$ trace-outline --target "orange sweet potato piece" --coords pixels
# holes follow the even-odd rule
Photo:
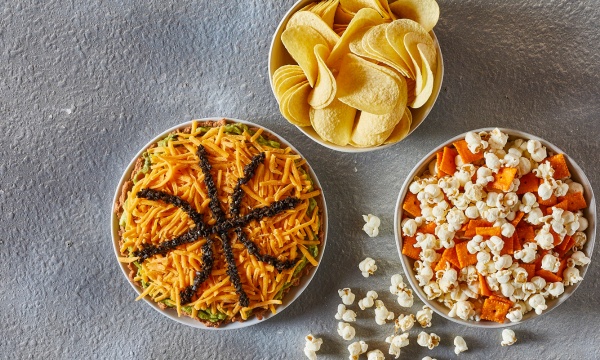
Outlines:
[[[455,157],[459,154],[454,150],[448,147],[445,147],[443,151],[443,155],[441,165],[441,170],[445,173],[449,175],[453,175],[456,171]]]
[[[500,323],[504,323],[507,314],[510,308],[509,303],[488,298],[484,302],[481,313],[481,319],[493,321]]]
[[[528,192],[535,193],[538,191],[539,185],[539,178],[536,177],[534,173],[529,173],[518,179],[520,180],[520,184],[516,192],[517,195],[528,193]]]
[[[472,153],[468,147],[468,143],[464,140],[463,140],[453,143],[464,164],[467,164],[483,158],[485,154],[481,150],[477,153]]]
[[[586,208],[587,206],[586,201],[581,192],[577,192],[561,197],[561,202],[563,201],[567,201],[568,205],[568,211],[575,211]]]
[[[487,236],[496,236],[500,237],[501,235],[501,227],[477,227],[476,230],[476,235]]]
[[[404,236],[402,240],[403,241],[402,248],[402,254],[416,260],[419,260],[419,256],[421,251],[421,248],[415,248],[414,246],[417,242],[415,237],[410,237]]]
[[[551,272],[547,270],[540,269],[535,272],[535,275],[541,277],[548,282],[558,282],[562,281],[562,278]]]
[[[455,245],[456,253],[457,258],[459,263],[459,270],[467,266],[472,265],[477,263],[477,258],[476,254],[470,254],[467,249],[468,242],[466,241]]]
[[[506,192],[511,188],[512,182],[516,175],[518,169],[507,167],[503,167],[497,172],[499,173],[494,174],[494,181],[487,185],[492,188],[501,190]]]
[[[417,217],[421,216],[421,213],[420,202],[417,198],[417,195],[412,193],[413,192],[408,191],[405,197],[405,199],[403,205],[403,209],[411,215],[415,217]]]
[[[559,154],[549,157],[541,162],[549,162],[551,166],[554,170],[554,173],[553,177],[556,179],[561,179],[570,176],[570,173],[565,159],[563,154]]]

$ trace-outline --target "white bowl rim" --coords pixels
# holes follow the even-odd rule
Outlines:
[[[522,321],[516,322],[499,323],[488,321],[465,321],[461,319],[447,316],[448,309],[434,300],[428,300],[422,289],[411,275],[413,271],[409,267],[407,260],[403,254],[400,242],[402,207],[402,202],[414,177],[421,167],[437,153],[439,149],[449,145],[458,140],[465,139],[467,131],[446,141],[436,147],[421,159],[410,172],[402,186],[395,206],[394,230],[396,245],[403,269],[410,284],[421,300],[439,315],[453,322],[471,327],[484,328],[503,328],[522,324],[526,321],[538,318],[548,313],[566,301],[576,290],[583,281],[571,286],[557,299],[551,301],[557,301],[540,315],[532,311],[525,315]],[[562,153],[567,159],[569,166],[579,178],[585,190],[589,195],[590,200],[587,209],[589,225],[587,230],[586,255],[591,259],[593,252],[596,234],[596,210],[594,193],[588,178],[576,162],[565,152],[546,140],[522,131],[505,128],[497,128],[502,132],[518,138],[537,140],[550,150],[556,153]],[[483,131],[490,132],[496,127],[487,127],[468,131],[478,133]],[[580,276],[584,278],[590,265],[582,266]],[[447,312],[441,311],[437,308],[443,307]]]
[[[430,31],[436,47],[438,58],[438,67],[441,67],[439,85],[436,90],[434,98],[430,106],[426,110],[421,121],[413,128],[409,132],[405,138],[393,143],[380,145],[373,147],[353,147],[349,145],[343,146],[336,145],[320,138],[315,137],[303,127],[295,125],[305,136],[322,146],[335,151],[350,153],[357,153],[377,151],[385,149],[397,144],[409,136],[424,122],[435,105],[442,87],[445,68],[441,48],[439,45],[439,41],[433,30]],[[272,72],[277,69],[272,69],[272,64],[271,59],[273,52],[273,47],[277,40],[279,31],[287,22],[293,13],[299,10],[304,3],[320,1],[318,0],[298,0],[285,14],[277,27],[273,35],[269,50],[268,74],[270,86],[273,94],[276,99],[275,91],[272,80]]]
[[[168,318],[184,325],[206,330],[233,330],[258,324],[281,313],[299,297],[308,286],[314,277],[321,263],[327,242],[328,228],[328,212],[323,188],[308,161],[294,146],[278,134],[263,126],[248,121],[225,117],[208,117],[210,118],[195,119],[173,126],[154,137],[136,153],[125,169],[120,179],[113,198],[110,215],[110,221],[113,250],[118,263],[125,278],[139,296],[142,292],[137,285],[131,282],[128,277],[129,273],[127,266],[118,261],[120,255],[118,230],[119,232],[118,220],[113,211],[114,207],[120,196],[123,185],[128,180],[137,160],[147,149],[151,145],[162,139],[172,131],[191,126],[193,121],[218,121],[224,119],[229,123],[241,123],[251,127],[257,127],[276,137],[281,144],[289,147],[297,154],[304,158],[312,180],[321,191],[323,207],[323,242],[317,257],[318,265],[310,268],[309,274],[303,276],[298,286],[292,286],[284,298],[284,302],[277,307],[277,313],[273,314],[269,311],[265,312],[261,321],[254,316],[243,322],[235,322],[223,325],[217,328],[213,327],[208,327],[199,321],[186,316],[179,317],[172,309],[161,310],[156,303],[144,296],[143,300],[154,309]]]

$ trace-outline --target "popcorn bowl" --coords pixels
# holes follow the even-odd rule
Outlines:
[[[420,299],[440,316],[457,323],[467,326],[485,328],[502,328],[516,325],[543,315],[549,312],[565,302],[578,287],[583,280],[574,285],[566,286],[563,294],[557,298],[546,301],[547,308],[541,315],[537,315],[534,310],[524,314],[522,320],[518,322],[511,322],[507,320],[502,324],[487,320],[475,321],[467,321],[449,316],[450,309],[435,300],[428,300],[427,296],[415,278],[416,273],[413,268],[414,260],[402,254],[403,237],[401,224],[404,211],[402,207],[403,201],[415,176],[420,175],[428,169],[428,165],[435,157],[437,152],[445,146],[450,146],[454,142],[465,138],[466,132],[441,144],[427,155],[411,170],[402,187],[396,205],[394,227],[397,248],[404,272],[413,289]],[[585,231],[587,239],[582,251],[591,259],[593,251],[596,231],[596,210],[595,199],[590,182],[582,170],[571,157],[554,145],[543,139],[521,131],[502,128],[498,128],[504,133],[509,135],[509,142],[519,138],[537,140],[551,152],[564,154],[572,179],[582,185],[584,189],[584,197],[588,206],[582,211],[589,223]],[[580,267],[580,276],[584,278],[590,264]],[[478,133],[482,131],[491,132],[495,128],[483,128],[471,131]]]
[[[277,28],[273,36],[269,51],[269,66],[268,71],[269,80],[273,94],[276,98],[275,88],[273,86],[272,76],[279,67],[286,65],[293,65],[297,64],[288,52],[281,40],[281,36],[288,22],[292,15],[309,4],[318,0],[298,0],[284,16]],[[430,97],[422,107],[415,109],[411,109],[412,117],[412,122],[407,137],[423,122],[430,112],[436,101],[440,91],[444,73],[444,64],[441,49],[437,38],[433,30],[429,32],[433,40],[437,55],[437,65],[432,93]],[[342,146],[334,144],[321,138],[311,126],[296,126],[299,130],[312,140],[325,147],[336,151],[354,153],[368,152],[388,148],[402,141],[371,147],[356,147],[349,145]]]

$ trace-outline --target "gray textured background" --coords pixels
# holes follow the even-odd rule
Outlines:
[[[360,298],[370,289],[379,290],[393,312],[400,312],[387,290],[390,275],[401,271],[393,236],[393,209],[402,181],[416,162],[443,140],[473,128],[495,125],[523,130],[541,136],[568,152],[582,167],[597,190],[599,183],[600,12],[597,1],[456,1],[440,0],[441,18],[435,30],[443,51],[446,69],[442,92],[427,121],[405,141],[385,151],[356,155],[336,153],[314,144],[281,117],[267,78],[267,56],[272,32],[293,1],[200,1],[4,0],[0,5],[0,332],[0,358],[302,359],[303,337],[310,332],[324,339],[319,359],[347,359],[347,343],[337,335],[334,314],[340,300],[335,289],[351,286]],[[292,142],[309,159],[321,181],[330,209],[330,241],[320,269],[307,291],[282,314],[251,328],[223,333],[189,328],[169,320],[141,302],[134,302],[135,295],[114,260],[107,217],[117,180],[134,153],[154,135],[185,120],[209,116],[237,117],[266,125]],[[431,329],[442,337],[441,345],[432,351],[415,345],[420,326],[411,330],[411,345],[403,350],[403,359],[420,359],[428,354],[440,360],[454,358],[452,342],[455,335],[463,335],[470,349],[460,359],[599,359],[600,290],[596,281],[600,268],[594,264],[577,293],[553,313],[515,328],[519,342],[513,347],[500,347],[500,330],[487,331],[458,326],[435,315]],[[356,337],[388,353],[383,340],[394,326],[376,326],[372,312],[359,312]],[[382,218],[381,235],[372,241],[361,230],[361,214],[374,213]],[[363,279],[356,265],[367,255],[377,260],[379,268],[374,277]],[[416,300],[413,313],[422,305]]]

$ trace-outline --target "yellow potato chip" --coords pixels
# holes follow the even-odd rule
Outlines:
[[[395,79],[399,89],[400,97],[394,110],[390,113],[383,115],[376,115],[362,111],[355,125],[350,143],[359,147],[364,147],[377,146],[385,142],[395,128],[397,124],[401,122],[405,111],[407,98],[406,85],[404,78],[396,74],[393,70],[372,64]]]
[[[330,53],[328,48],[323,45],[317,45],[314,50],[317,60],[319,69],[317,81],[314,88],[310,93],[308,97],[308,104],[316,109],[321,109],[329,105],[335,97],[337,88],[335,78],[324,62],[328,57]]]
[[[351,52],[359,56],[372,59],[378,61],[377,55],[371,54],[364,49],[363,44],[363,40],[366,34],[370,31],[372,27],[368,26],[370,27],[365,27],[355,32],[349,40],[349,48]]]
[[[318,73],[318,66],[316,58],[314,54],[314,47],[319,44],[328,46],[327,40],[315,30],[311,27],[305,25],[288,28],[282,33],[281,38],[284,45],[290,54],[298,64],[303,69],[311,87],[315,84]]]
[[[334,20],[337,9],[339,4],[339,0],[328,0],[327,5],[323,11],[321,12],[320,16],[324,22],[329,26],[327,27],[333,28]]]
[[[325,140],[341,146],[347,145],[350,140],[356,114],[356,109],[345,104],[336,98],[332,101],[330,105],[322,109],[315,109],[311,108],[309,112],[311,124],[316,132],[320,136]]]
[[[336,10],[334,21],[335,24],[346,24],[346,25],[350,23],[356,14],[345,9],[340,5],[339,5]]]
[[[355,13],[358,13],[361,9],[368,8],[372,9],[376,11],[385,19],[389,19],[390,16],[378,0],[340,0],[340,5],[346,9]]]
[[[426,74],[426,70],[425,70],[421,60],[421,55],[417,46],[417,45],[422,44],[430,49],[426,51],[426,58],[433,72],[437,63],[435,48],[431,45],[427,45],[428,37],[421,34],[411,32],[406,34],[404,40],[404,45],[410,56],[415,70],[415,80],[416,84],[415,89],[415,95],[419,95],[423,89],[426,83],[424,77]]]
[[[392,132],[385,141],[384,144],[395,143],[403,139],[408,135],[412,121],[412,115],[408,107],[406,107],[400,121],[395,127]]]
[[[362,45],[364,50],[369,53],[374,52],[379,58],[383,59],[381,61],[393,67],[405,77],[409,77],[410,71],[408,67],[404,61],[389,43],[386,37],[386,30],[389,24],[384,23],[380,25],[372,27],[365,35],[362,40]]]
[[[282,115],[292,124],[297,125],[295,120],[289,113],[287,104],[288,104],[290,96],[298,89],[302,86],[309,83],[306,81],[294,85],[287,90],[281,97],[279,104],[279,108]]]
[[[392,20],[396,20],[397,18],[397,17],[391,10],[389,5],[389,1],[387,0],[380,0],[381,5],[383,5],[383,6],[386,11],[390,16]]]
[[[431,55],[432,50],[425,44],[418,44],[418,48],[421,58],[423,66],[423,76],[424,86],[422,90],[416,97],[412,105],[413,108],[418,108],[424,105],[432,94],[434,82],[434,76],[430,65],[427,59],[431,58],[432,54]]]
[[[308,104],[308,97],[312,89],[308,83],[303,84],[291,94],[287,99],[285,106],[287,107],[287,111],[294,120],[294,123],[299,126],[310,126],[311,123],[309,114],[310,108]]]
[[[439,18],[439,6],[435,0],[398,0],[389,5],[391,9],[399,18],[411,19],[421,24],[427,32],[431,31],[436,24]]]
[[[286,26],[286,30],[287,29],[297,26],[308,26],[312,28],[318,32],[327,42],[329,46],[329,49],[332,49],[336,44],[340,38],[320,17],[312,12],[306,11],[297,12],[291,17]]]
[[[339,100],[359,110],[367,112],[376,115],[382,115],[387,114],[394,110],[400,99],[400,90],[396,80],[389,74],[380,70],[380,66],[371,63],[353,54],[347,54],[344,58],[337,79],[337,96]]]
[[[386,37],[390,45],[403,60],[410,70],[412,75],[412,78],[415,79],[415,69],[408,51],[405,47],[404,40],[406,34],[412,32],[425,36],[427,43],[433,45],[433,41],[429,35],[419,23],[409,19],[400,19],[389,24],[386,30]]]
[[[303,72],[299,74],[293,74],[287,77],[283,78],[283,80],[278,83],[275,89],[276,96],[279,102],[283,99],[283,95],[290,89],[295,86],[307,80],[307,79]]]
[[[355,33],[365,27],[378,25],[383,23],[383,20],[377,12],[371,9],[361,9],[351,21],[343,35],[333,49],[327,61],[328,68],[339,70],[342,60],[346,54],[350,52],[349,44]],[[337,8],[340,9],[341,5]]]

